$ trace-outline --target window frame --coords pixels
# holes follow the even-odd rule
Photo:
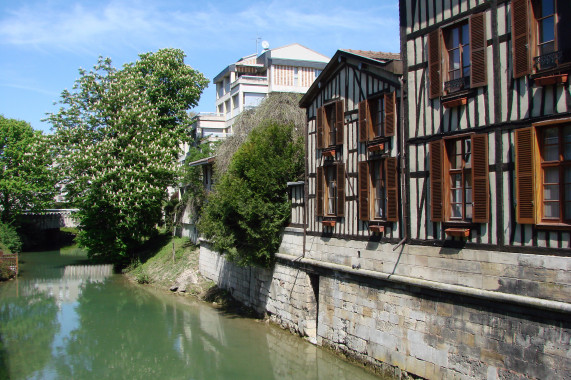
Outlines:
[[[397,117],[397,106],[396,91],[384,92],[363,100],[358,103],[359,131],[359,142],[367,142],[387,137],[391,137],[395,136]],[[373,115],[376,110],[372,104],[377,101],[382,103],[381,121],[379,122]],[[381,130],[379,134],[375,130],[375,124],[381,124]]]
[[[344,217],[345,192],[345,182],[346,178],[345,168],[345,164],[338,162],[329,162],[322,166],[317,167],[316,180],[316,215],[319,217]],[[334,202],[335,208],[333,213],[328,211],[329,196],[330,190],[326,175],[327,175],[327,171],[333,171],[335,178],[336,189]]]
[[[571,11],[571,5],[562,0],[554,0],[553,42],[554,46],[553,52],[541,55],[539,38],[541,17],[537,17],[537,10],[541,8],[542,0],[511,0],[511,18],[513,75],[516,79],[529,74],[535,74],[540,75],[549,73],[553,70],[557,71],[563,67],[569,68],[571,57],[571,41],[559,38],[560,35],[568,35],[571,30],[571,25],[567,22],[560,22],[561,15]],[[542,64],[547,65],[541,68]]]
[[[344,99],[339,99],[339,100],[327,102],[321,107],[317,108],[316,115],[317,149],[326,149],[330,147],[343,145],[345,117],[344,114]],[[333,113],[335,116],[331,116]]]
[[[399,218],[398,213],[398,167],[397,158],[393,157],[380,157],[365,161],[359,161],[358,167],[359,219],[363,221],[376,222],[397,222]],[[384,178],[384,207],[383,211],[384,215],[382,217],[376,216],[374,211],[375,189],[372,176],[373,169],[376,165],[382,172],[382,178]]]
[[[520,224],[532,224],[545,227],[562,227],[571,230],[571,214],[565,215],[565,203],[571,201],[565,197],[565,168],[571,168],[571,159],[565,159],[564,154],[565,142],[562,137],[564,128],[571,126],[571,119],[561,119],[559,120],[536,123],[529,127],[519,129],[515,131],[516,194],[516,221]],[[545,204],[545,168],[554,168],[558,168],[559,179],[558,186],[559,200],[559,218],[546,217]],[[545,148],[544,141],[545,132],[551,128],[558,128],[558,160],[544,161]]]
[[[471,133],[447,137],[429,142],[430,166],[430,198],[431,220],[435,222],[445,222],[451,224],[456,223],[460,224],[467,223],[488,223],[490,218],[489,208],[490,204],[488,149],[488,134]],[[449,178],[450,158],[446,144],[465,138],[471,138],[471,160],[472,216],[471,220],[464,219],[460,220],[451,218],[450,183]]]
[[[487,85],[487,62],[486,16],[486,12],[473,14],[468,17],[451,24],[435,30],[429,33],[427,37],[428,52],[427,56],[428,62],[428,75],[429,83],[427,87],[430,99],[434,99],[445,95],[458,93],[458,91],[472,89]],[[450,83],[448,86],[454,90],[445,91],[445,83],[454,81],[445,80],[449,76],[443,74],[445,70],[447,74],[448,64],[446,58],[448,58],[448,53],[444,39],[444,33],[467,22],[468,24],[469,33],[470,65],[470,70],[469,81],[462,79],[456,83]]]

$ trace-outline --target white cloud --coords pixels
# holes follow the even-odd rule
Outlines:
[[[392,30],[398,39],[398,4],[397,0],[365,3],[359,8],[354,7],[351,2],[307,2],[302,4],[285,1],[258,2],[246,1],[241,7],[239,1],[203,3],[170,1],[165,3],[146,1],[122,0],[103,2],[94,2],[95,6],[88,7],[78,2],[72,3],[65,1],[41,4],[33,7],[24,5],[12,10],[0,20],[0,39],[3,43],[47,50],[52,49],[82,53],[98,54],[105,48],[117,48],[128,47],[137,50],[141,47],[188,46],[207,50],[224,48],[246,38],[255,39],[259,33],[266,37],[287,35],[292,43],[307,35],[320,40],[315,43],[331,43],[346,38],[346,42],[342,47],[355,44],[351,40],[378,34],[383,28]],[[386,13],[395,14],[393,18],[385,17]]]

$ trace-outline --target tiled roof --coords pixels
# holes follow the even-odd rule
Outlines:
[[[400,60],[400,54],[396,53],[390,53],[370,51],[359,50],[347,49],[343,49],[343,51],[373,59],[382,61],[389,60]]]

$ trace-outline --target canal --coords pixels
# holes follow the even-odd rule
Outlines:
[[[199,301],[158,291],[130,283],[121,275],[113,274],[110,265],[89,265],[79,250],[69,250],[21,254],[21,276],[16,280],[0,284],[0,379],[291,379],[376,379],[363,369],[345,362],[329,352],[264,322],[225,313]]]

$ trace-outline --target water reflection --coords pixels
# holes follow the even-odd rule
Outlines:
[[[72,255],[63,256],[56,253],[25,254],[21,279],[0,285],[0,379],[91,379],[114,378],[153,379],[292,379],[369,378],[368,374],[359,368],[351,366],[326,352],[265,323],[224,314],[201,303],[136,286],[127,282],[120,276],[112,274],[110,267],[86,265],[82,258]]]

